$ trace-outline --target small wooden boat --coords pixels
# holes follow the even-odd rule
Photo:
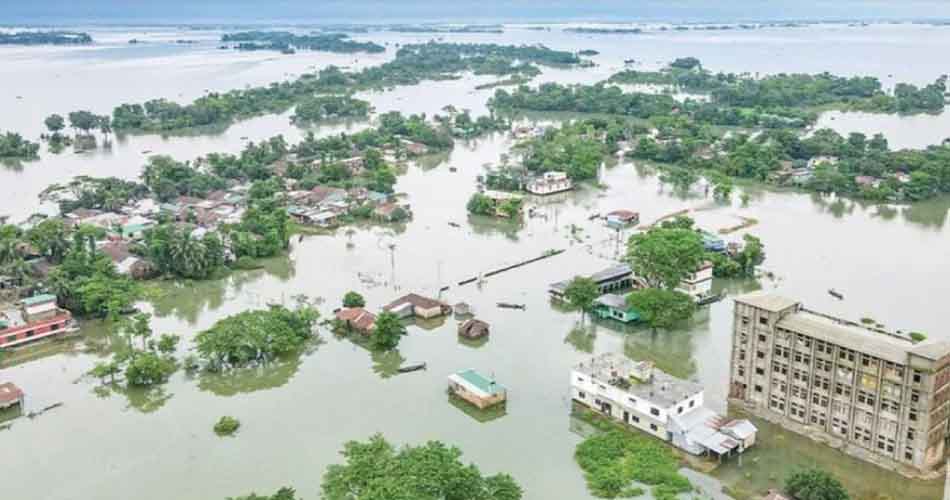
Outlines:
[[[449,221],[448,224],[449,225],[452,227],[459,228],[461,227],[458,223]]]
[[[457,168],[455,167],[450,167],[449,170],[451,172],[457,172]]]
[[[398,368],[397,371],[400,373],[405,373],[417,371],[426,369],[426,362],[421,363],[403,366]]]
[[[844,300],[844,295],[836,290],[834,289],[829,289],[828,292],[830,295],[840,300]]]
[[[527,307],[523,304],[518,304],[503,302],[498,302],[497,305],[500,308],[512,309],[525,310],[526,308]]]

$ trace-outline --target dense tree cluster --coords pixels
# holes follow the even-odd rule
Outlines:
[[[478,500],[519,500],[522,496],[522,490],[512,477],[506,474],[483,476],[474,464],[465,465],[461,460],[462,453],[458,448],[449,446],[437,441],[432,441],[420,446],[407,446],[398,449],[379,435],[374,435],[364,442],[352,441],[346,443],[342,452],[344,463],[328,466],[321,486],[322,498],[329,500],[372,499],[403,500],[430,500],[453,499]]]
[[[274,50],[289,53],[299,50],[308,50],[339,53],[355,53],[359,52],[372,53],[384,53],[386,48],[373,42],[361,42],[350,39],[348,35],[342,33],[324,34],[310,34],[300,35],[285,31],[245,31],[243,32],[225,34],[221,37],[221,41],[227,43],[235,43],[234,48],[240,50]]]
[[[191,227],[168,224],[162,224],[145,231],[143,245],[144,249],[143,253],[156,267],[160,273],[191,279],[205,279],[210,277],[215,271],[223,266],[226,258],[225,247],[219,236],[213,233],[208,233],[201,237],[193,236]]]
[[[36,143],[23,138],[19,133],[7,132],[0,136],[0,159],[31,160],[37,159],[40,146]]]
[[[289,353],[302,347],[313,335],[312,328],[318,317],[317,311],[307,306],[294,311],[281,306],[272,306],[265,310],[245,311],[218,321],[210,328],[197,334],[195,338],[195,348],[199,356],[208,363],[208,369],[219,370],[266,362],[278,356]]]
[[[80,45],[89,44],[93,42],[92,38],[88,33],[67,31],[22,31],[18,32],[4,32],[0,33],[0,45]]]
[[[369,113],[371,108],[369,102],[348,96],[334,95],[323,95],[304,99],[297,104],[292,119],[295,123],[302,123],[315,122],[327,119],[338,118],[365,118]]]
[[[425,44],[409,44],[399,49],[394,60],[355,72],[345,72],[336,67],[330,67],[313,74],[306,74],[296,80],[222,93],[213,92],[185,105],[162,99],[154,99],[141,104],[123,104],[115,108],[112,115],[112,126],[119,131],[170,131],[210,125],[226,125],[235,119],[266,113],[282,112],[301,102],[320,94],[416,84],[424,80],[454,78],[461,72],[471,71],[477,74],[534,76],[540,72],[534,64],[557,65],[574,65],[581,61],[574,53],[553,50],[540,46],[508,46],[493,44],[454,44],[430,42]],[[340,38],[336,43],[357,43]],[[338,35],[320,35],[334,37]]]
[[[61,304],[77,315],[99,317],[117,317],[122,313],[131,309],[141,293],[140,287],[129,278],[119,274],[110,258],[96,248],[94,235],[80,229],[70,233],[63,231],[58,237],[56,243],[49,243],[59,248],[66,248],[61,261],[50,273],[48,282],[51,292],[56,294]]]

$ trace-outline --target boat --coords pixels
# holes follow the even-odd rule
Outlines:
[[[403,366],[398,368],[397,371],[400,373],[405,373],[412,372],[420,370],[426,370],[426,362],[421,363]]]
[[[458,223],[450,221],[450,222],[447,223],[452,227],[459,228],[461,227]]]
[[[497,305],[500,308],[512,309],[525,310],[526,308],[527,307],[523,304],[518,304],[503,302],[498,302]]]
[[[829,289],[828,292],[830,295],[840,300],[844,300],[844,295],[834,289]]]
[[[635,64],[636,62],[636,60],[634,59],[625,59],[624,62],[624,64]]]

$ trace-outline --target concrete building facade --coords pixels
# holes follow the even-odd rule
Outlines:
[[[861,325],[805,309],[800,302],[772,294],[756,294],[736,298],[730,374],[730,397],[743,403],[756,414],[779,423],[794,431],[821,437],[826,441],[842,443],[844,451],[878,464],[925,474],[931,473],[945,460],[950,410],[950,342],[914,342],[907,336]]]

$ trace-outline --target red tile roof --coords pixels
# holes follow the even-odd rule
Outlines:
[[[362,308],[344,308],[336,312],[336,318],[349,324],[358,330],[367,331],[372,330],[375,325],[376,316]]]
[[[0,384],[0,404],[7,404],[15,402],[19,400],[23,397],[23,391],[12,383],[7,382],[7,383]]]

